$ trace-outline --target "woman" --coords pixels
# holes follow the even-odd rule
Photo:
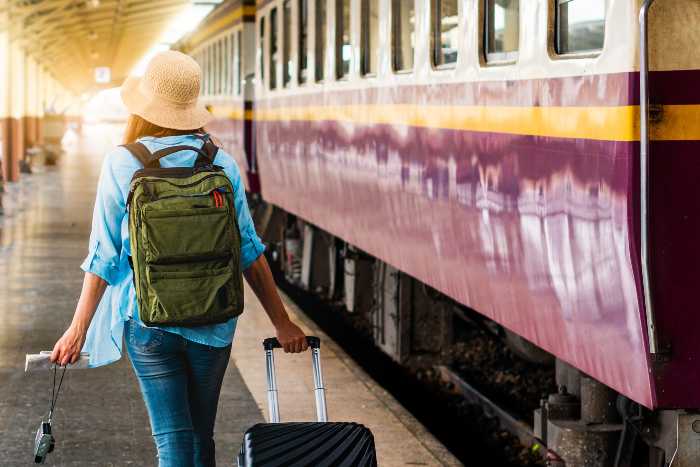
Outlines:
[[[50,360],[61,365],[77,362],[81,349],[90,353],[90,366],[104,365],[120,359],[123,338],[146,404],[158,453],[160,467],[215,466],[213,430],[222,380],[227,366],[237,319],[233,318],[225,323],[191,327],[146,327],[139,318],[129,258],[128,218],[125,206],[131,177],[142,165],[124,147],[118,147],[106,156],[99,179],[88,255],[81,267],[85,272],[84,282],[72,323],[55,345]],[[195,60],[179,52],[167,51],[156,55],[149,64],[143,78],[128,78],[122,87],[121,96],[131,114],[124,139],[129,143],[138,140],[152,152],[171,145],[202,146],[203,140],[196,136],[212,116],[198,102],[201,71]],[[250,215],[238,167],[229,155],[220,149],[213,162],[223,168],[233,187],[237,217],[241,240],[241,268],[247,281],[263,305],[286,352],[301,352],[307,348],[306,339],[300,328],[290,321],[278,294]],[[181,151],[160,159],[161,167],[192,167],[196,157],[195,151]]]

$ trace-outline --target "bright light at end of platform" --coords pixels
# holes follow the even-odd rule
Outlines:
[[[148,63],[153,56],[159,52],[168,49],[188,33],[195,29],[199,24],[211,11],[216,5],[212,1],[211,3],[201,4],[194,3],[185,8],[182,12],[175,16],[164,32],[157,44],[152,47],[141,59],[131,71],[131,75],[138,76],[142,76]]]

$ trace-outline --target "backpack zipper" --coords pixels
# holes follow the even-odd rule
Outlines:
[[[226,176],[220,173],[214,173],[201,178],[198,181],[187,184],[182,185],[174,183],[168,180],[159,180],[179,188],[186,188],[198,185],[200,183],[205,180],[216,177]],[[126,206],[130,205],[135,190],[139,185],[147,180],[145,177],[138,181],[130,188],[129,193],[127,197]],[[148,197],[152,198],[152,195]]]

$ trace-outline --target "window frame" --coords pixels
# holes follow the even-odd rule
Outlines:
[[[521,26],[520,3],[518,6],[518,48],[516,51],[508,52],[490,52],[489,49],[489,2],[492,0],[482,0],[483,16],[483,22],[482,20],[483,30],[482,38],[483,44],[482,51],[485,62],[487,66],[497,66],[514,64],[518,61],[520,48],[520,34]]]
[[[390,53],[391,69],[394,74],[410,74],[415,71],[416,63],[416,48],[414,45],[413,50],[412,63],[410,68],[402,69],[398,69],[396,65],[397,63],[397,46],[395,31],[397,20],[395,13],[395,4],[402,0],[390,0],[391,7],[390,18]],[[417,19],[416,0],[410,0],[414,6],[414,21]],[[413,32],[416,33],[415,22]]]
[[[550,6],[553,10],[550,15],[552,22],[550,45],[550,57],[565,59],[590,58],[598,57],[605,49],[606,43],[605,38],[608,25],[608,17],[606,10],[603,20],[604,25],[603,36],[603,43],[601,48],[589,50],[568,52],[560,52],[560,17],[559,8],[562,2],[567,3],[567,0],[550,0]]]
[[[431,67],[435,70],[447,70],[456,68],[460,56],[459,43],[457,49],[457,59],[453,62],[438,64],[437,61],[437,56],[438,52],[441,47],[441,37],[438,37],[442,34],[441,24],[441,20],[438,16],[438,3],[443,0],[430,0],[430,12],[429,16],[430,20],[429,30],[430,40],[430,61]],[[459,9],[459,1],[457,14],[459,19],[456,27],[459,29],[461,20]]]

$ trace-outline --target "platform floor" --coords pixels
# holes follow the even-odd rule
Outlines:
[[[86,126],[83,137],[75,136],[68,144],[69,151],[59,166],[23,178],[21,182],[9,185],[5,200],[5,216],[0,216],[0,466],[31,466],[34,432],[47,408],[50,388],[48,374],[24,374],[24,354],[50,349],[70,321],[83,278],[79,266],[86,252],[95,187],[103,152],[118,143],[119,130],[106,126]],[[55,418],[56,449],[46,464],[60,466],[155,466],[155,454],[145,408],[129,363],[124,357],[119,363],[102,368],[67,373]],[[293,303],[286,300],[290,312],[308,333],[320,334],[323,339],[322,358],[327,389],[329,415],[332,420],[354,420],[367,424],[375,434],[381,467],[462,465],[388,394],[379,387],[337,346],[320,332]],[[259,303],[247,288],[247,306],[238,328],[223,388],[216,428],[217,462],[219,466],[233,465],[243,432],[250,425],[263,421],[267,414],[263,355],[260,344],[262,338],[272,333],[272,328]],[[314,415],[309,354],[289,356],[278,351],[277,360],[282,420],[312,420]]]

